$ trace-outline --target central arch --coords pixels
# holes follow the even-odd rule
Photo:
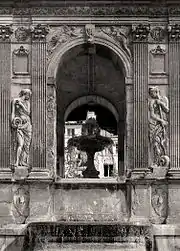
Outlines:
[[[56,93],[57,107],[57,123],[56,128],[61,128],[57,136],[57,145],[64,145],[64,129],[65,121],[71,111],[75,108],[82,104],[87,104],[88,102],[92,102],[103,106],[110,110],[116,119],[118,126],[118,134],[119,138],[118,147],[121,151],[119,154],[122,160],[122,148],[123,150],[123,161],[125,153],[124,150],[126,147],[126,132],[125,128],[126,120],[126,92],[125,79],[131,76],[131,64],[130,60],[127,56],[123,51],[117,44],[105,40],[101,38],[96,38],[95,40],[96,44],[108,49],[112,56],[112,61],[116,62],[122,75],[124,80],[119,79],[119,86],[123,85],[124,95],[118,91],[114,90],[114,93],[118,94],[120,98],[116,103],[119,103],[117,108],[117,104],[115,105],[113,98],[109,98],[103,93],[97,93],[94,95],[90,95],[87,93],[80,93],[73,98],[66,102],[64,107],[59,110],[58,100],[61,99],[65,100],[65,97],[60,87],[62,83],[62,73],[61,69],[65,63],[63,62],[68,62],[67,57],[71,61],[69,56],[73,50],[79,46],[83,47],[85,43],[83,38],[78,38],[56,49],[49,63],[48,67],[47,76],[50,78],[55,78]],[[57,167],[57,174],[64,178],[64,148],[62,147],[60,151],[57,148],[57,157],[59,154],[59,159]],[[122,175],[124,174],[124,165],[119,168],[119,174]],[[113,92],[111,89],[108,93]]]

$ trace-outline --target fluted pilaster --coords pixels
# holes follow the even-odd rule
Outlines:
[[[133,31],[133,36],[134,64],[133,62],[134,68],[134,109],[133,107],[134,115],[134,169],[139,169],[143,170],[148,168],[148,122],[147,124],[148,118],[148,48],[147,39],[149,30],[147,26],[138,25],[140,26],[135,27]]]
[[[46,40],[47,30],[45,26],[38,25],[34,29],[32,33],[32,91],[33,95],[32,96],[32,123],[33,127],[32,150],[32,165],[33,169],[45,169],[46,167],[46,109],[47,93],[46,74]]]
[[[10,168],[10,151],[11,141],[10,120],[10,111],[11,113],[10,104],[11,82],[11,51],[10,36],[12,32],[10,27],[8,26],[0,26],[0,61],[1,59],[0,66],[0,135],[1,133],[0,140],[0,168],[3,169],[3,168],[8,169]]]
[[[170,86],[169,91],[170,113],[169,117],[170,129],[170,145],[170,171],[173,170],[173,171],[177,170],[180,174],[180,79],[179,81],[180,75],[180,25],[171,25],[173,26],[169,26],[169,84]]]

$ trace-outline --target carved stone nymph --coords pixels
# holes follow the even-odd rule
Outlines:
[[[133,40],[136,41],[145,41],[149,38],[148,37],[150,30],[150,26],[148,25],[138,24],[140,25],[134,26],[132,28]]]
[[[47,25],[43,25],[39,24],[38,25],[32,28],[31,31],[32,36],[32,40],[37,41],[43,41],[45,40],[47,35],[49,31],[49,27]]]
[[[151,192],[151,201],[152,211],[151,222],[154,223],[159,224],[164,223],[167,217],[167,208],[168,204],[167,195],[167,186],[165,185],[152,185]]]
[[[83,35],[83,27],[79,26],[62,26],[57,29],[53,30],[51,30],[49,35],[47,38],[47,52],[49,56],[51,55],[57,46],[66,42],[72,39]]]
[[[18,167],[19,166],[29,166],[29,154],[31,141],[32,133],[32,128],[30,116],[30,103],[31,91],[28,89],[22,89],[19,94],[18,98],[13,99],[12,103],[11,122],[13,141],[13,147],[15,154],[14,166]]]
[[[30,198],[29,193],[28,186],[17,186],[13,188],[13,194],[12,209],[12,213],[16,224],[24,224],[26,220],[26,219],[29,215],[29,202]]]
[[[128,35],[129,31],[128,27],[122,26],[104,26],[100,27],[100,30],[104,33],[110,37],[111,37],[119,43],[126,52],[129,55],[127,56],[131,56],[131,52],[129,48],[129,44]]]
[[[180,25],[179,24],[176,24],[172,25],[168,25],[168,27],[169,39],[173,41],[174,40],[179,40],[180,38]]]
[[[85,27],[85,33],[87,38],[87,42],[91,44],[94,44],[95,28],[95,25],[91,24],[86,24]]]
[[[169,112],[169,107],[168,100],[166,96],[161,96],[160,91],[158,87],[153,87],[149,88],[149,97],[150,95],[148,107],[149,107],[149,131],[150,153],[151,162],[150,166],[152,167],[163,166],[169,166],[168,146],[169,142],[168,135],[168,126],[167,115]]]
[[[165,30],[163,28],[159,27],[154,27],[156,28],[151,29],[150,34],[154,41],[160,42],[161,41],[165,38]]]
[[[9,41],[10,38],[13,32],[12,28],[10,27],[12,26],[6,25],[1,25],[0,28],[0,41]]]
[[[16,29],[15,33],[15,37],[17,40],[18,41],[26,41],[29,36],[30,36],[30,29],[28,29],[24,27],[20,27]]]

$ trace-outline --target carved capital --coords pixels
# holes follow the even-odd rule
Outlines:
[[[9,41],[12,33],[13,33],[11,26],[7,25],[1,25],[0,28],[0,41]]]
[[[142,42],[147,41],[150,30],[150,26],[148,25],[138,24],[140,25],[134,26],[132,28],[133,39],[134,41],[138,41]]]
[[[37,41],[43,41],[45,40],[47,35],[49,31],[49,29],[47,25],[43,25],[39,24],[38,25],[32,28],[31,30],[32,36],[32,40]]]
[[[18,41],[26,41],[30,34],[30,29],[28,29],[24,27],[20,27],[16,29],[15,33],[15,37],[17,40]]]
[[[169,40],[171,41],[175,41],[180,40],[180,24],[174,24],[172,25],[168,25]]]

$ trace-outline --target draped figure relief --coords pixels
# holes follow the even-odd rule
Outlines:
[[[29,164],[29,153],[31,141],[32,133],[32,126],[30,116],[30,103],[31,91],[28,89],[22,89],[19,94],[19,97],[14,99],[12,102],[11,124],[12,128],[13,140],[13,144],[15,152],[15,161],[14,166],[28,166]]]
[[[164,96],[161,96],[160,91],[158,87],[153,87],[149,88],[149,95],[150,97],[148,107],[149,105],[149,135],[150,149],[151,167],[158,166],[168,166],[169,164],[168,149],[168,122],[167,115],[169,111],[169,109],[168,98]]]

